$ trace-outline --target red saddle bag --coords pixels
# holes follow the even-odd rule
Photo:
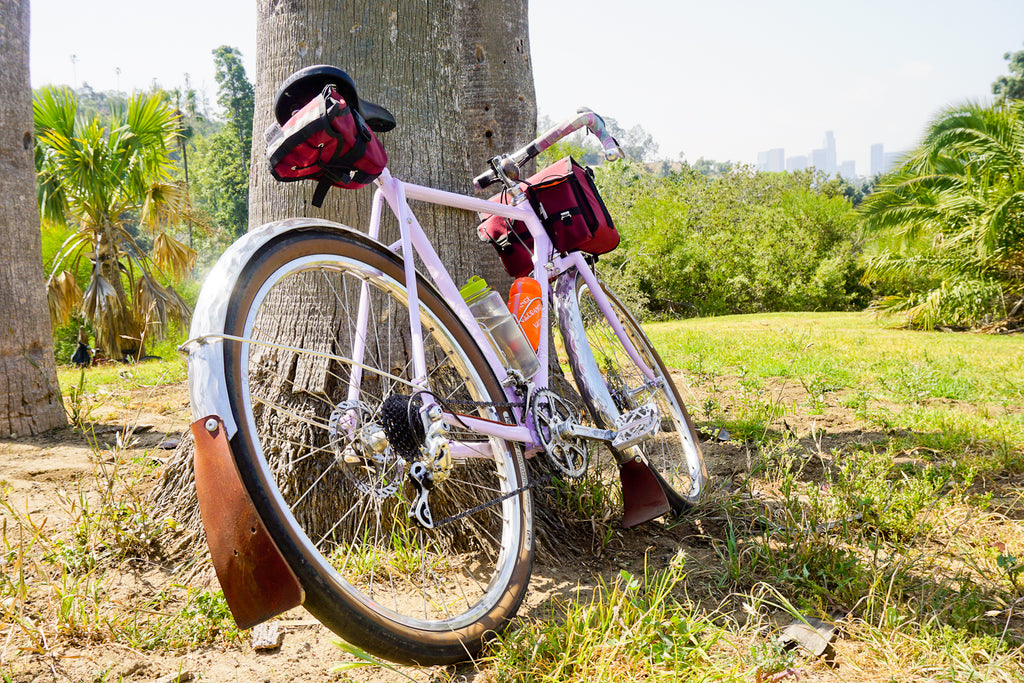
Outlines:
[[[297,111],[281,126],[274,125],[268,130],[266,152],[271,173],[275,179],[284,182],[314,180],[318,182],[312,201],[314,206],[320,206],[330,186],[352,189],[363,187],[377,178],[387,164],[387,155],[383,146],[355,108],[349,106],[333,86],[328,85],[323,92]]]

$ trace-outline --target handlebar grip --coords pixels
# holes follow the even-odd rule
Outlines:
[[[472,182],[477,189],[483,189],[497,182],[498,182],[498,177],[492,168],[475,177]]]

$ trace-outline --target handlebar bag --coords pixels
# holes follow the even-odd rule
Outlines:
[[[282,126],[274,125],[267,131],[267,145],[266,152],[271,173],[278,181],[291,182],[309,179],[318,182],[311,202],[319,208],[330,186],[352,189],[360,188],[374,181],[387,164],[387,155],[383,146],[354,107],[350,107],[332,85],[327,85],[323,91],[290,117]]]
[[[570,157],[565,157],[535,174],[521,184],[552,241],[554,248],[563,253],[579,250],[596,255],[607,253],[618,246],[620,237],[594,183],[592,170],[581,166]],[[533,239],[524,223],[492,215],[477,227],[480,239],[493,245],[507,272],[513,277],[523,277],[532,271]],[[507,192],[491,197],[491,201],[508,204]]]
[[[565,157],[527,179],[527,196],[549,235],[555,248],[562,253],[579,250],[596,255],[607,253],[618,246],[620,237],[594,183],[592,169],[583,167],[570,157]]]

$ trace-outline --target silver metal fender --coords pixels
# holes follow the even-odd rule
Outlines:
[[[291,218],[266,224],[247,233],[228,248],[218,260],[204,282],[193,313],[188,342],[182,346],[188,353],[188,380],[192,415],[194,420],[211,415],[219,416],[223,422],[227,438],[231,439],[238,430],[231,413],[225,381],[223,338],[228,304],[243,268],[258,250],[271,241],[291,231],[314,229],[345,234],[384,247],[365,234],[338,223],[315,218]]]

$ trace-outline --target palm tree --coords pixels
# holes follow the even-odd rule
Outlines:
[[[987,320],[1020,317],[1024,308],[1024,102],[990,106],[970,102],[944,110],[931,123],[919,148],[860,206],[868,229],[877,239],[878,251],[869,261],[866,279],[877,280],[894,292],[872,303],[876,310],[902,314],[911,326],[930,328],[937,324],[972,326]]]
[[[171,181],[172,157],[179,128],[176,114],[161,93],[133,95],[124,105],[116,105],[108,121],[79,116],[76,95],[66,88],[43,87],[34,98],[38,199],[43,219],[72,229],[56,255],[48,284],[48,296],[52,319],[62,323],[75,311],[93,324],[98,344],[109,357],[140,356],[145,342],[161,335],[170,320],[186,321],[191,312],[186,302],[167,283],[188,273],[195,260],[196,253],[166,232],[179,222],[192,210],[184,187]],[[89,280],[84,293],[74,278],[85,258],[89,262]],[[152,247],[148,247],[136,225],[152,235]]]

